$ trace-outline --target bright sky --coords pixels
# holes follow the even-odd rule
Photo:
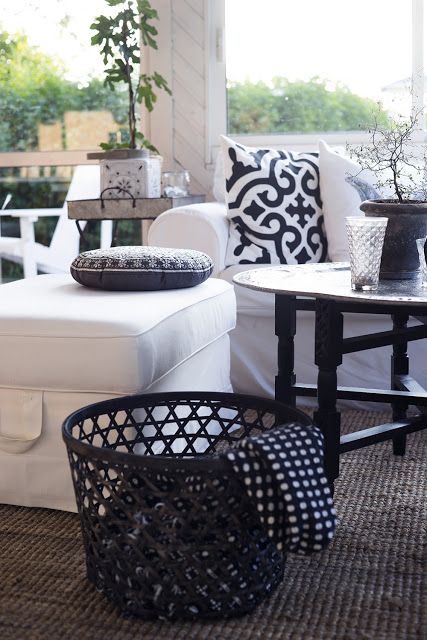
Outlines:
[[[77,81],[86,79],[91,74],[102,75],[103,67],[102,59],[97,48],[90,45],[91,32],[90,25],[95,17],[106,12],[108,8],[104,0],[0,0],[0,25],[10,32],[23,32],[27,34],[31,43],[38,46],[45,52],[53,56],[57,56],[63,60],[68,70],[68,78]]]
[[[411,0],[310,0],[226,0],[226,41],[227,75],[230,80],[270,80],[273,75],[306,80],[316,76],[333,81],[342,81],[358,94],[376,97],[383,86],[408,77],[411,72]],[[94,17],[106,11],[107,6],[104,0],[0,0],[0,22],[8,31],[25,31],[32,42],[50,54],[59,56],[66,62],[71,80],[82,80],[92,73],[102,74],[103,65],[98,50],[90,45],[90,23]]]
[[[411,72],[411,0],[287,0],[226,0],[226,26],[227,75],[230,80],[241,80],[246,77],[252,81],[266,80],[275,75],[306,80],[316,76],[333,81],[342,81],[358,94],[374,96],[381,87],[409,76]]]

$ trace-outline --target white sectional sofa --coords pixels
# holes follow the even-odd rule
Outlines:
[[[274,396],[274,379],[277,368],[276,358],[277,340],[274,334],[274,296],[249,290],[235,285],[237,301],[237,326],[231,333],[231,379],[235,392]],[[229,227],[230,223],[224,198],[223,179],[220,166],[216,172],[217,181],[213,191],[219,201],[174,208],[164,213],[151,225],[148,243],[154,246],[191,248],[206,252],[215,262],[214,276],[231,283],[235,274],[246,270],[270,265],[251,264],[226,266],[227,245],[229,241]],[[328,207],[330,216],[324,218],[329,247],[336,260],[346,259],[343,246],[344,216],[358,214],[358,207],[361,201],[355,189],[344,181],[347,160],[343,161],[328,149],[323,148],[324,162],[320,164],[320,186],[324,208]],[[346,355],[338,371],[338,381],[339,385],[389,389],[391,347],[384,348]],[[316,368],[314,364],[314,313],[305,311],[298,313],[296,343],[296,372],[298,382],[316,383]],[[345,335],[358,335],[390,329],[392,323],[387,316],[346,314],[344,319]],[[427,383],[426,350],[421,341],[409,344],[410,372],[424,387]],[[418,324],[417,320],[411,318],[410,323]],[[309,400],[304,398],[302,403],[307,404]],[[358,403],[350,403],[354,408]]]

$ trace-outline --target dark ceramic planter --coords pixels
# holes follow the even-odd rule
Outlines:
[[[390,280],[388,279],[398,280],[415,279],[418,273],[419,262],[416,244],[416,238],[427,237],[427,202],[413,201],[407,201],[400,203],[396,200],[368,200],[361,203],[360,208],[366,216],[381,217],[388,217],[388,222],[385,237],[380,270],[380,279]]]

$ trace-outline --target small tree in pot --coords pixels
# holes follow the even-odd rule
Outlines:
[[[92,45],[100,47],[105,66],[105,84],[113,91],[119,86],[125,86],[128,98],[128,139],[124,141],[106,142],[100,145],[106,153],[88,153],[89,158],[117,160],[140,158],[147,154],[147,150],[157,152],[156,148],[144,135],[140,129],[140,116],[138,105],[144,105],[151,113],[157,99],[156,88],[171,93],[165,78],[157,72],[150,74],[141,72],[141,51],[143,46],[157,49],[156,37],[158,32],[152,21],[158,19],[158,14],[148,0],[105,0],[107,5],[112,8],[117,8],[117,12],[112,15],[102,15],[97,17],[91,26],[94,33],[91,40]],[[137,187],[139,178],[134,176],[132,170],[126,169],[124,174],[119,179],[115,178],[116,188],[122,187],[135,195],[141,195]],[[105,182],[112,183],[105,174],[105,167],[101,161],[101,185],[105,187]],[[111,174],[117,175],[117,164]]]
[[[102,15],[97,17],[91,27],[95,32],[91,40],[92,45],[100,46],[104,64],[109,65],[105,70],[105,83],[113,92],[118,84],[125,84],[128,96],[128,126],[129,140],[122,143],[104,143],[100,145],[105,150],[122,148],[133,149],[144,147],[157,152],[157,150],[138,128],[139,119],[136,106],[142,104],[151,112],[157,99],[154,87],[171,93],[166,80],[159,73],[155,72],[151,75],[141,73],[140,65],[141,61],[141,45],[157,49],[156,37],[158,32],[152,21],[159,18],[156,10],[152,8],[148,0],[105,0],[107,5],[111,7],[119,7],[119,11],[113,16]]]
[[[369,169],[376,177],[376,187],[391,194],[390,198],[363,201],[360,207],[365,214],[371,216],[386,216],[388,220],[380,273],[381,279],[414,279],[417,275],[419,262],[415,239],[427,236],[427,190],[425,149],[418,143],[414,142],[418,120],[417,114],[408,118],[398,117],[390,120],[387,128],[380,126],[377,121],[369,128],[370,140],[368,144],[350,148],[350,154],[356,158],[362,169]]]

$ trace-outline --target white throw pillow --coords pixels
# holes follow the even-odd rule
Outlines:
[[[223,159],[222,150],[220,149],[216,157],[214,173],[213,184],[213,196],[217,202],[226,203],[225,190],[225,180]]]
[[[361,198],[357,188],[345,180],[352,175],[374,187],[375,179],[373,174],[366,170],[362,171],[360,165],[347,156],[340,154],[323,141],[319,141],[319,157],[320,187],[325,227],[328,245],[328,254],[331,261],[349,261],[349,256],[345,225],[345,217],[350,216],[364,216],[360,208]]]

